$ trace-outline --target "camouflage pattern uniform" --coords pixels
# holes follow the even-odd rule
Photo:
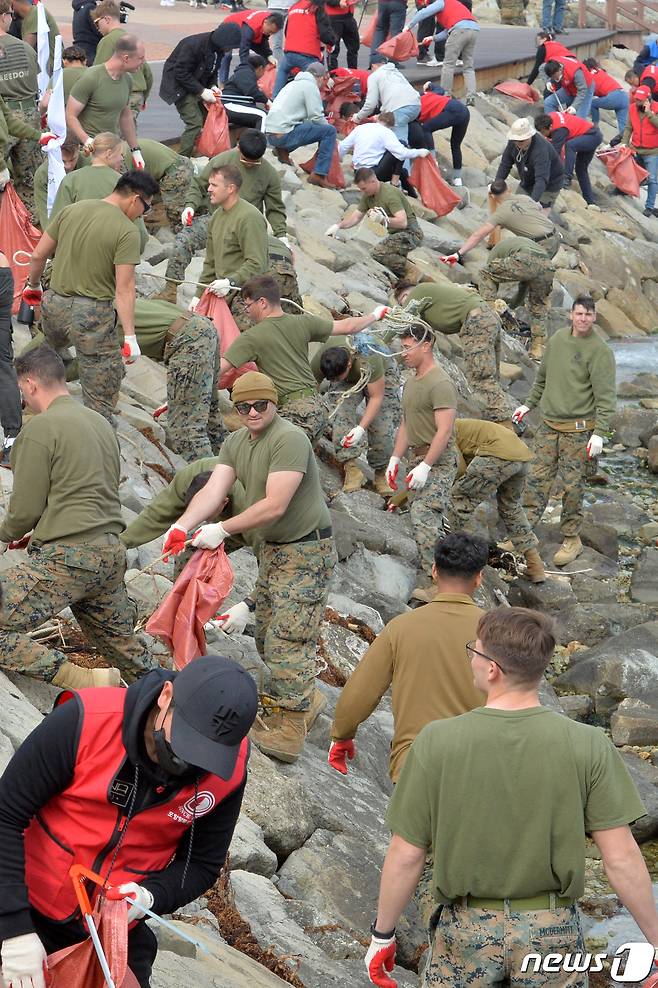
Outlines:
[[[124,589],[125,549],[116,535],[104,535],[89,543],[65,544],[31,542],[28,548],[29,561],[10,568],[2,574],[3,608],[0,614],[0,664],[4,670],[22,673],[50,681],[68,656],[57,649],[28,638],[24,632],[32,631],[69,605],[86,638],[112,664],[119,668],[127,683],[157,666],[143,642],[133,633],[138,611]]]
[[[305,432],[312,444],[320,437],[326,428],[329,420],[329,409],[325,397],[319,393],[308,394],[309,389],[302,389],[303,394],[296,398],[290,399],[286,396],[283,400],[280,396],[279,414],[284,418],[300,428]]]
[[[43,161],[43,154],[37,141],[22,139],[10,136],[4,151],[5,158],[11,162],[15,190],[32,216],[34,222],[36,218],[34,199],[34,173]],[[28,100],[18,101],[9,99],[5,102],[13,114],[31,127],[41,130],[41,119],[40,114],[33,101]]]
[[[189,462],[217,454],[227,433],[222,421],[217,394],[217,383],[219,379],[219,350],[216,331],[211,321],[204,316],[192,315],[165,345],[164,363],[167,368],[167,435],[172,449]]]
[[[172,230],[177,231],[181,230],[181,214],[185,206],[186,193],[193,179],[194,169],[189,159],[178,156],[178,160],[163,174],[159,182],[160,193],[168,221]],[[179,280],[183,280],[183,274]]]
[[[58,352],[75,345],[77,355],[79,376],[84,405],[100,413],[115,427],[114,411],[117,403],[123,373],[123,366],[113,300],[100,300],[78,296],[62,296],[51,289],[43,294],[41,311],[43,332],[48,343]]]
[[[560,529],[563,537],[579,535],[583,519],[582,504],[586,479],[596,467],[596,460],[588,460],[586,447],[593,430],[585,430],[577,432],[559,432],[542,421],[536,433],[534,443],[535,461],[525,490],[524,506],[529,523],[534,528],[541,519],[549,499],[554,482],[559,472],[563,485],[562,507]]]
[[[478,526],[474,519],[474,513],[479,504],[495,495],[500,518],[517,551],[523,553],[538,546],[538,541],[531,528],[522,505],[523,492],[528,472],[528,462],[511,461],[492,456],[475,456],[469,463],[466,471],[455,483],[452,490],[452,505],[449,511],[449,517],[453,530],[463,530],[488,537],[488,533],[477,531]]]
[[[265,690],[266,695],[280,707],[290,710],[307,710],[314,689],[317,642],[328,596],[329,583],[337,560],[333,537],[319,540],[286,544],[263,543],[259,556],[259,569],[255,592],[256,608],[255,617],[257,650],[270,670],[270,679]]]
[[[485,407],[481,418],[496,422],[509,420],[515,406],[500,384],[500,374],[501,323],[497,314],[486,305],[470,311],[460,328],[460,339],[462,343],[465,360],[465,374],[476,395],[484,402]]]
[[[552,290],[554,269],[549,256],[527,251],[520,251],[505,257],[491,258],[485,268],[480,272],[478,284],[479,292],[486,301],[494,301],[498,296],[498,287],[500,282],[519,282],[528,296],[527,305],[531,319],[531,333],[533,337],[546,337],[550,295]]]
[[[381,243],[375,246],[372,252],[372,257],[381,264],[393,272],[398,279],[404,278],[407,262],[407,254],[421,244],[423,237],[420,229],[407,229],[396,231],[388,234]]]
[[[421,566],[424,572],[431,577],[435,544],[442,530],[443,517],[450,502],[451,490],[457,467],[457,451],[453,448],[444,451],[437,462],[432,467],[425,485],[418,491],[410,492],[410,518],[416,543],[419,551]],[[424,459],[424,453],[409,460],[408,470],[411,470]]]
[[[182,227],[177,231],[172,254],[166,268],[166,277],[175,281],[183,281],[185,277],[185,272],[194,254],[205,249],[211,218],[211,213],[193,217],[191,225]]]
[[[129,104],[135,123],[137,123],[138,117],[143,108],[145,100],[145,95],[144,91],[132,91],[129,100]]]
[[[279,239],[269,234],[268,239],[268,258],[269,264],[267,273],[277,281],[281,295],[283,311],[288,314],[299,315],[303,304],[294,268],[292,252]],[[288,298],[295,305],[283,300]]]
[[[341,439],[359,422],[358,407],[363,399],[366,388],[342,402],[332,420],[332,438],[336,460],[340,463],[345,463],[365,454],[370,465],[376,472],[385,469],[392,453],[395,435],[401,419],[400,400],[400,375],[398,367],[390,362],[386,369],[384,396],[382,406],[377,416],[367,430],[366,436],[358,443],[348,448],[341,446]],[[333,382],[328,393],[329,402],[334,407],[341,394],[353,386],[345,382]]]
[[[562,988],[587,988],[588,978],[585,973],[553,973],[535,972],[532,963],[525,973],[521,973],[521,962],[528,953],[540,954],[586,952],[576,906],[522,912],[489,910],[453,904],[439,907],[432,921],[431,936],[431,953],[423,985],[450,988],[457,986],[489,986],[507,984],[520,988],[541,988],[558,985]]]

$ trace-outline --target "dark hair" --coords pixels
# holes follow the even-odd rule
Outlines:
[[[544,70],[546,75],[550,77],[563,68],[562,63],[552,59],[547,61],[544,65]]]
[[[326,349],[322,354],[320,360],[320,369],[324,377],[330,381],[335,381],[347,370],[350,362],[350,353],[343,347],[337,346]]]
[[[251,299],[252,301],[262,297],[272,305],[276,305],[280,304],[281,298],[280,288],[276,280],[268,274],[253,276],[244,283],[241,290],[242,297]]]
[[[230,165],[223,165],[212,168],[211,175],[221,175],[226,183],[234,185],[238,191],[242,187],[243,181],[242,174],[236,166]]]
[[[625,81],[629,82],[633,79],[639,79],[639,73],[634,70],[636,69],[631,68],[626,72],[624,77]]]
[[[489,187],[489,193],[495,196],[500,195],[508,190],[507,182],[503,179],[494,179],[491,183]]]
[[[395,118],[393,113],[389,112],[383,112],[378,114],[378,121],[383,125],[389,128],[393,128],[395,125]]]
[[[374,177],[375,177],[375,171],[371,168],[364,167],[356,170],[354,178],[355,183],[365,182]]]
[[[571,309],[572,312],[576,306],[581,306],[590,312],[596,312],[596,308],[595,301],[591,295],[581,294],[574,298]]]
[[[487,563],[489,552],[489,545],[485,539],[460,531],[437,540],[434,550],[434,561],[438,574],[442,576],[466,579],[475,577],[484,567]]]
[[[591,57],[583,60],[583,64],[590,70],[595,69],[599,69],[600,66],[596,59]]]
[[[85,50],[81,47],[77,45],[72,45],[63,49],[61,55],[62,59],[66,59],[68,61],[80,61],[86,65],[87,61],[87,55]]]
[[[71,133],[68,132],[60,148],[61,151],[65,151],[73,153],[80,150],[80,143],[77,137]]]
[[[426,326],[419,323],[412,323],[404,327],[400,335],[400,339],[412,338],[419,343],[433,343],[434,339],[432,331]]]
[[[194,477],[188,486],[183,499],[186,507],[188,506],[193,498],[208,482],[212,475],[212,471],[208,470],[209,471],[202,471]]]
[[[136,36],[132,34],[123,34],[117,41],[115,48],[115,52],[121,54],[133,54],[135,53],[140,42]]]
[[[405,292],[416,287],[416,283],[408,280],[403,279],[396,285],[393,291],[396,300],[399,300],[400,296]]]
[[[267,17],[263,20],[274,22],[279,30],[282,30],[285,20],[283,14],[273,11],[268,13]]]
[[[535,122],[536,130],[540,132],[547,131],[551,131],[553,127],[553,122],[549,114],[542,113],[536,117]]]
[[[120,177],[115,187],[114,192],[124,196],[135,194],[151,197],[155,195],[159,192],[159,186],[156,180],[146,171],[133,169],[127,172]]]
[[[551,41],[555,39],[555,34],[549,30],[538,30],[536,36],[542,39],[542,43],[545,41]]]
[[[248,128],[243,130],[238,140],[238,148],[245,158],[254,161],[259,160],[264,155],[267,145],[267,140],[264,134],[254,128]]]
[[[267,64],[267,60],[262,56],[256,53],[251,53],[247,60],[249,65],[255,70],[259,68],[265,67]]]
[[[554,620],[547,615],[534,610],[518,607],[500,607],[484,614],[478,623],[477,636],[482,645],[482,651],[500,664],[500,668],[516,683],[533,684],[538,682],[552,658],[556,642]]]
[[[64,364],[59,354],[48,345],[44,344],[27,351],[14,359],[14,365],[17,378],[34,377],[43,385],[66,384],[66,372]]]

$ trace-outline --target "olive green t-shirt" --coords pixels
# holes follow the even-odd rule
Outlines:
[[[402,410],[410,446],[413,447],[431,443],[437,431],[435,422],[434,411],[438,409],[457,407],[457,395],[454,387],[445,371],[441,367],[437,366],[421,378],[411,377],[405,383],[402,399]],[[454,447],[454,435],[446,448],[450,449]]]
[[[51,288],[63,296],[79,296],[97,299],[113,299],[115,295],[115,264],[138,264],[140,259],[140,241],[138,229],[121,211],[118,207],[100,200],[79,202],[66,207],[49,224],[46,231],[57,243],[52,269]]]
[[[48,181],[48,160],[44,160],[34,173],[34,201],[39,225],[42,231],[45,230],[49,220],[47,209]],[[80,152],[74,171],[77,171],[88,166],[88,159]]]
[[[138,146],[141,151],[145,164],[145,169],[158,182],[167,170],[175,164],[180,156],[162,143],[152,139],[138,138]],[[127,170],[134,169],[131,152],[129,148],[124,155],[124,160]],[[183,162],[190,160],[182,158]]]
[[[30,45],[10,35],[2,35],[0,39],[0,90],[4,99],[10,102],[14,100],[26,100],[38,97],[38,66],[36,53]]]
[[[224,441],[217,461],[232,467],[246,491],[246,508],[265,498],[268,475],[272,473],[290,471],[303,473],[303,478],[282,518],[257,530],[264,541],[278,543],[292,542],[315,530],[330,527],[331,521],[320,483],[317,464],[309,439],[301,429],[275,414],[272,424],[260,435],[253,440],[247,428],[236,430]]]
[[[314,355],[311,361],[311,367],[315,378],[318,383],[322,383],[325,379],[320,367],[321,355],[329,348],[342,348],[352,355],[352,364],[346,378],[341,382],[350,385],[354,385],[358,383],[365,365],[370,369],[369,383],[379,380],[384,376],[385,370],[384,359],[375,353],[365,358],[355,353],[350,346],[348,337],[342,336],[331,336]]]
[[[546,252],[541,245],[526,237],[513,236],[511,237],[506,237],[493,247],[489,254],[489,259],[497,259],[521,253],[538,254],[546,256]]]
[[[407,217],[408,229],[420,233],[418,222],[406,196],[398,189],[385,182],[381,182],[379,192],[373,196],[363,195],[357,205],[358,211],[363,214],[367,213],[370,208],[379,207],[384,209],[389,217],[403,209]]]
[[[57,35],[61,34],[57,23],[48,10],[44,8],[47,22],[49,29],[48,39],[50,55],[48,66],[48,72],[52,74],[55,43],[55,39]],[[24,40],[27,35],[33,34],[37,36],[38,30],[38,16],[36,4],[30,8],[21,25],[21,36]]]
[[[77,80],[87,71],[87,66],[70,66],[63,68],[62,72],[63,78],[64,102],[67,102],[72,89]]]
[[[502,202],[491,216],[491,222],[496,224],[516,235],[522,237],[526,237],[534,240],[552,234],[555,229],[554,224],[543,211],[539,205],[527,196],[521,195],[511,195]]]
[[[420,316],[436,330],[446,334],[451,334],[459,332],[465,319],[472,310],[485,304],[481,296],[475,291],[459,285],[445,284],[424,283],[416,286],[410,291],[407,301],[429,299],[428,303],[420,308]]]
[[[51,222],[66,205],[85,200],[102,199],[110,195],[114,191],[116,184],[120,177],[120,173],[106,165],[91,165],[74,171],[65,176],[59,186],[51,212],[50,218]],[[138,217],[133,222],[139,233],[140,241],[140,254],[148,240],[148,234],[142,217]]]
[[[101,39],[96,50],[94,61],[95,66],[105,63],[114,54],[118,40],[124,35],[128,33],[122,26],[112,30]],[[144,93],[149,92],[152,84],[152,73],[146,61],[135,71],[130,73],[133,93]]]
[[[465,895],[486,898],[522,898],[552,891],[575,900],[584,894],[585,833],[627,825],[647,813],[620,755],[600,728],[584,725],[545,707],[535,707],[516,711],[480,708],[452,719],[432,722],[423,729],[409,751],[388,810],[387,821],[391,831],[417,847],[434,849],[433,885],[436,902],[448,902]]]
[[[311,315],[284,315],[268,318],[246,329],[229,347],[223,356],[236,368],[249,361],[254,361],[261,372],[269,376],[276,386],[279,397],[279,408],[289,395],[304,388],[316,389],[316,381],[309,362],[308,349],[310,341],[323,342],[330,337],[333,326],[332,321]]]
[[[128,105],[131,92],[131,80],[128,72],[115,81],[110,77],[104,64],[87,68],[71,89],[71,96],[83,104],[84,108],[80,113],[79,120],[82,127],[89,136],[95,136],[102,132],[119,133],[119,121],[122,110]]]

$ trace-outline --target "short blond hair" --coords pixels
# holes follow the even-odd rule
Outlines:
[[[92,20],[95,22],[107,16],[113,19],[120,20],[120,6],[113,0],[102,0],[92,12]]]

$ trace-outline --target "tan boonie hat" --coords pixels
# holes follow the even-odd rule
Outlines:
[[[506,136],[508,141],[522,141],[533,137],[536,133],[536,129],[533,120],[527,116],[516,120],[510,128]]]
[[[231,396],[234,403],[247,400],[266,399],[278,403],[278,392],[270,377],[259,372],[249,371],[238,378],[233,386]]]

